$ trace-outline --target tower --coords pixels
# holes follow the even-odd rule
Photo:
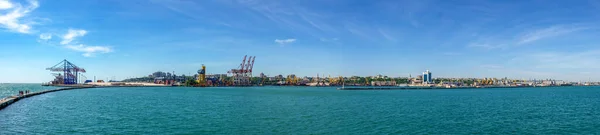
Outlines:
[[[427,71],[422,73],[423,75],[423,84],[428,84],[432,83],[432,75],[430,71],[429,70],[425,70]]]
[[[428,70],[426,70],[426,71],[428,78],[428,83],[432,83],[433,82],[432,79],[432,73]]]
[[[428,74],[425,72],[422,73],[423,79],[422,83],[424,84],[428,84]]]

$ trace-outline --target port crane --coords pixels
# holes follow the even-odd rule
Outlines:
[[[252,75],[253,67],[256,56],[252,56],[248,57],[247,54],[244,58],[242,62],[237,69],[232,69],[226,73],[231,74],[232,74],[233,80],[233,85],[244,86],[252,85],[250,83],[250,77],[252,77]]]
[[[79,67],[65,59],[57,64],[49,68],[46,68],[46,70],[49,70],[53,72],[62,72],[62,74],[58,73],[59,74],[53,74],[55,75],[56,79],[53,83],[64,84],[76,84],[78,83],[78,79],[79,73],[86,73],[86,69]]]

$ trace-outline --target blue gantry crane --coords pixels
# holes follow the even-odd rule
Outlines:
[[[59,63],[49,68],[45,69],[48,70],[55,72],[62,72],[62,74],[58,73],[59,74],[53,74],[56,76],[56,80],[52,83],[63,84],[78,84],[78,77],[79,73],[84,73],[87,71],[86,70],[73,64],[65,59]]]

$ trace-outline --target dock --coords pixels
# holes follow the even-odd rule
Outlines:
[[[11,96],[6,98],[0,99],[0,110],[1,110],[14,103],[22,99],[23,99],[39,95],[47,93],[60,91],[69,90],[79,89],[92,88],[96,88],[93,86],[79,86],[77,87],[71,87],[61,88],[50,90],[41,91],[29,93],[27,94]]]

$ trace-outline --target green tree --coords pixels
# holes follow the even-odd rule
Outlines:
[[[185,86],[197,86],[198,84],[199,83],[195,80],[192,79],[188,80],[185,82]]]

